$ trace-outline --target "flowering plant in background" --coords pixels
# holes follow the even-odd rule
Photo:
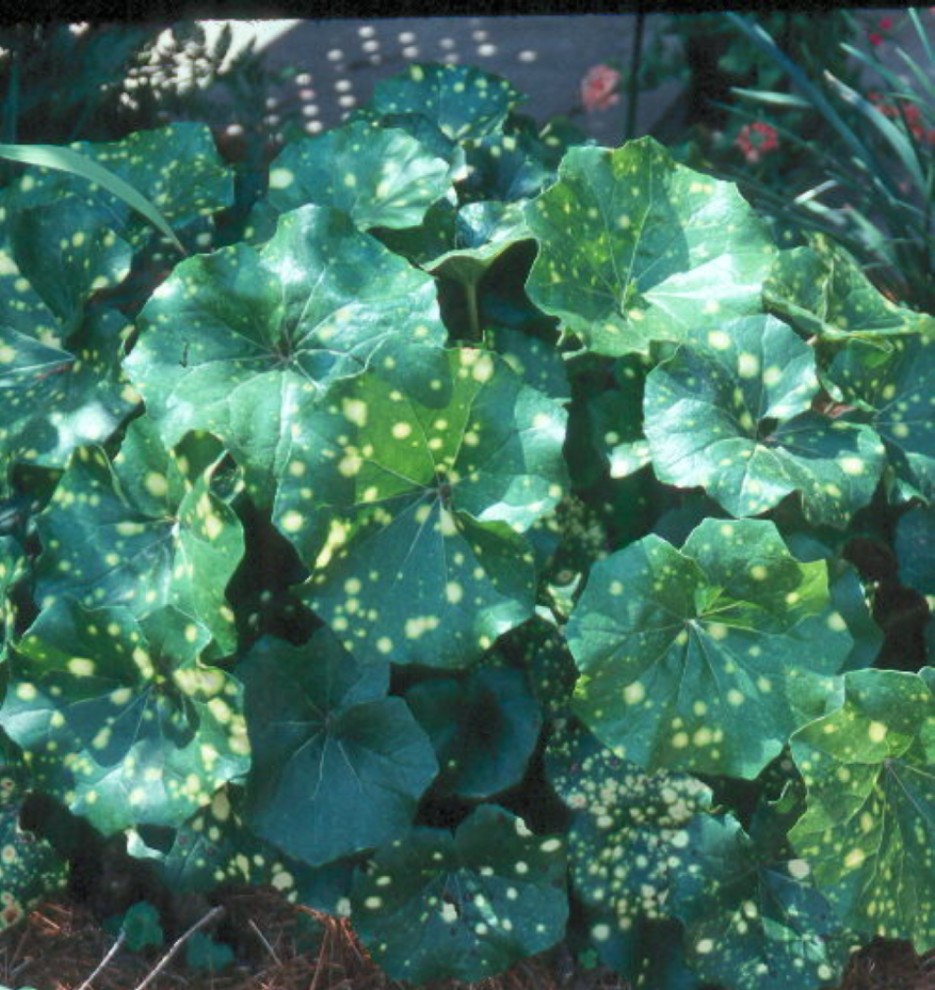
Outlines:
[[[762,121],[755,121],[743,126],[735,139],[734,144],[741,152],[748,163],[754,164],[759,162],[762,156],[778,149],[779,145],[777,130],[769,124]]]
[[[590,68],[581,81],[580,86],[581,102],[587,112],[591,112],[605,110],[619,101],[618,89],[621,79],[621,73],[607,64],[599,64]]]
[[[880,46],[888,39],[888,35],[893,27],[893,22],[892,18],[888,16],[881,17],[877,24],[878,31],[868,31],[867,39],[870,44],[876,47]]]

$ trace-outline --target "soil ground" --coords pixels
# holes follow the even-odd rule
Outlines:
[[[34,987],[38,990],[268,990],[407,990],[406,985],[388,979],[369,957],[346,922],[290,905],[271,889],[234,890],[219,901],[223,912],[210,930],[217,940],[225,939],[233,946],[237,962],[217,972],[193,971],[184,963],[184,944],[166,967],[159,968],[169,946],[134,953],[122,948],[101,966],[117,940],[107,933],[87,907],[69,900],[51,900],[34,909],[23,924],[0,935],[0,984],[4,987]],[[629,984],[613,972],[576,966],[567,951],[561,947],[520,963],[504,974],[471,985],[452,980],[432,985],[425,990],[633,990]],[[879,940],[853,956],[838,990],[935,990],[935,949],[920,960],[908,943]]]

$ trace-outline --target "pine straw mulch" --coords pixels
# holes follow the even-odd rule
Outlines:
[[[233,941],[239,962],[218,973],[191,972],[184,964],[184,951],[179,951],[167,965],[159,966],[167,948],[136,953],[121,948],[100,966],[114,946],[115,938],[105,932],[87,907],[69,900],[48,901],[35,909],[21,925],[0,935],[0,985],[12,988],[30,986],[43,990],[250,990],[407,990],[407,985],[386,978],[359,943],[347,921],[292,906],[272,889],[252,889],[229,894],[222,902],[223,916],[209,931]],[[569,964],[568,953],[558,950],[522,961],[503,975],[471,984],[450,980],[432,985],[426,990],[630,990],[628,983],[608,970],[579,969]],[[852,957],[839,990],[935,990],[935,951],[919,958],[908,943],[878,940]],[[308,915],[318,923],[316,951],[308,950]]]

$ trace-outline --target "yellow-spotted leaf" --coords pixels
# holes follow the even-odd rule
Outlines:
[[[475,809],[455,830],[419,828],[377,850],[367,869],[356,875],[351,900],[354,927],[376,962],[394,979],[420,984],[443,977],[471,981],[498,974],[520,959],[549,948],[561,939],[569,912],[565,888],[565,849],[560,837],[534,835],[519,818],[499,806],[484,804]]]
[[[548,778],[572,815],[568,838],[570,877],[577,896],[600,918],[591,929],[592,939],[599,944],[632,929],[640,919],[658,920],[671,916],[671,889],[675,875],[687,867],[688,824],[695,816],[709,812],[713,798],[710,788],[691,775],[662,771],[650,774],[614,754],[574,722],[562,720],[555,724],[545,755]]]
[[[249,747],[242,709],[242,687],[228,672],[205,664],[199,656],[210,641],[210,633],[171,606],[139,620],[123,607],[91,609],[64,597],[43,610],[18,643],[16,654],[10,658],[10,680],[0,716],[0,726],[23,751],[26,765],[37,787],[108,835],[143,824],[179,827],[227,781],[245,774],[250,764]]]
[[[920,675],[892,670],[863,670],[845,674],[843,701],[826,715],[803,727],[792,736],[791,752],[807,786],[807,809],[788,836],[799,855],[809,864],[815,880],[848,927],[864,936],[876,935],[911,940],[920,954],[935,946],[935,679],[928,667]]]
[[[691,328],[716,327],[728,319],[761,311],[761,289],[774,252],[766,227],[733,185],[678,165],[665,149],[650,138],[642,138],[614,151],[592,146],[571,147],[559,166],[559,180],[525,207],[527,224],[541,246],[526,285],[530,299],[544,311],[555,316],[590,349],[608,356],[647,351],[651,340],[679,340]]]
[[[6,200],[9,207],[19,209],[54,203],[65,196],[74,195],[97,215],[99,223],[111,228],[137,249],[151,242],[154,222],[164,232],[169,228],[181,237],[183,229],[233,203],[233,172],[220,159],[210,129],[202,123],[180,122],[159,129],[136,131],[114,142],[76,142],[68,147],[64,168],[32,167],[10,185]],[[55,148],[50,148],[50,161],[55,161]],[[81,159],[90,161],[90,168],[82,167]],[[119,180],[119,186],[111,184],[113,175]]]
[[[653,534],[596,563],[566,629],[569,646],[581,673],[575,689],[574,710],[595,735],[617,755],[651,771],[675,770],[753,778],[781,751],[791,733],[814,716],[814,692],[820,693],[851,651],[852,641],[843,618],[830,607],[825,562],[801,563],[791,555],[772,522],[751,520],[728,522],[708,518],[691,533],[681,551]],[[801,629],[807,622],[809,649],[803,649]]]
[[[553,400],[525,384],[500,357],[478,349],[463,348],[431,353],[430,373],[418,397],[397,387],[393,379],[371,372],[331,386],[322,405],[301,411],[300,420],[307,428],[297,429],[274,504],[273,522],[292,541],[312,573],[302,590],[302,598],[329,624],[353,653],[367,662],[417,663],[441,667],[464,666],[480,656],[497,637],[531,616],[534,602],[533,549],[522,534],[557,505],[567,483],[561,450],[565,434],[565,411]]]
[[[505,79],[469,66],[453,64],[431,64],[415,63],[399,75],[378,82],[367,108],[381,115],[418,113],[434,123],[445,136],[454,141],[475,140],[499,131],[510,110],[524,98]]]
[[[792,990],[837,986],[847,955],[849,941],[823,892],[812,884],[808,866],[804,861],[765,862],[760,852],[732,815],[695,817],[686,826],[681,868],[673,872],[670,909],[686,926],[684,941],[688,965],[706,981],[738,990]]]
[[[647,377],[643,402],[644,426],[656,475],[663,481],[685,488],[699,485],[734,516],[754,516],[774,507],[787,495],[798,492],[806,518],[813,523],[844,528],[855,511],[870,502],[884,465],[884,447],[876,431],[864,424],[811,412],[810,407],[818,389],[813,351],[786,325],[772,317],[757,316],[727,323],[707,332],[693,335],[673,356],[653,369]]]
[[[165,448],[151,419],[145,416],[131,423],[119,452],[111,460],[102,448],[88,447],[78,449],[47,507],[36,519],[43,550],[36,571],[36,595],[43,608],[62,598],[73,598],[88,607],[122,605],[139,618],[171,604],[211,631],[220,653],[231,653],[237,643],[233,612],[225,596],[226,587],[244,553],[242,525],[233,509],[213,488],[213,477],[225,452],[214,437],[192,435],[171,451]]]
[[[764,287],[764,300],[769,309],[786,319],[807,336],[816,335],[827,339],[860,337],[875,338],[913,333],[935,336],[935,317],[899,306],[881,293],[870,281],[850,254],[822,233],[811,236],[809,245],[779,252]]]
[[[17,283],[25,279],[58,323],[53,332],[58,340],[65,341],[79,328],[84,317],[86,304],[95,292],[118,285],[130,271],[132,253],[130,246],[103,222],[100,214],[75,194],[65,194],[48,203],[27,209],[0,207],[0,214],[6,214],[7,248],[19,272],[18,279],[11,270],[0,274],[0,290],[12,312],[12,323],[16,327],[18,304]],[[34,324],[25,330],[42,339]]]
[[[414,227],[421,223],[428,208],[448,192],[454,178],[450,162],[434,154],[416,138],[398,128],[377,126],[371,122],[358,120],[318,135],[290,142],[270,165],[268,201],[275,210],[282,213],[310,203],[333,207],[346,213],[360,229]]]
[[[20,821],[24,803],[28,796],[28,776],[18,762],[12,762],[5,757],[5,747],[0,747],[0,865],[0,933],[23,920],[35,904],[66,883],[69,866],[47,841],[22,828]]]
[[[845,342],[834,357],[827,372],[828,385],[841,401],[857,407],[883,439],[889,463],[895,474],[895,495],[900,502],[918,498],[930,503],[935,497],[935,335],[914,334],[891,338],[881,345],[856,339]]]
[[[105,442],[138,403],[139,397],[121,378],[119,363],[126,323],[115,310],[96,312],[68,342],[67,347],[56,340],[54,334],[44,338],[0,322],[0,393],[3,397],[3,410],[0,419],[0,492],[5,487],[8,476],[15,464],[27,464],[50,468],[63,468],[76,446]]]
[[[124,364],[168,444],[174,443],[189,429],[205,429],[219,436],[246,469],[248,486],[258,503],[269,505],[277,472],[296,425],[296,411],[303,395],[318,393],[329,381],[359,373],[379,354],[402,365],[397,352],[412,343],[443,344],[447,333],[439,317],[434,281],[355,228],[346,215],[331,208],[310,205],[280,216],[275,237],[259,251],[242,243],[182,262],[139,314],[140,339]]]
[[[439,770],[431,744],[402,699],[386,696],[389,668],[356,664],[327,629],[317,631],[306,645],[297,647],[269,636],[258,641],[236,668],[246,687],[246,715],[254,762],[247,783],[245,818],[253,831],[291,856],[314,867],[383,843],[406,831],[414,818],[417,801]]]

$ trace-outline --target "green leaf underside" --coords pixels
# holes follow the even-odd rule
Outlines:
[[[909,333],[935,333],[935,317],[898,306],[880,293],[863,273],[855,260],[842,248],[821,235],[815,235],[809,245],[779,252],[764,287],[764,298],[769,308],[787,319],[804,334],[832,338],[848,338],[859,335],[871,338]]]
[[[233,200],[233,173],[220,160],[209,128],[202,124],[179,122],[160,129],[135,132],[118,141],[97,143],[77,142],[70,146],[72,150],[109,170],[147,199],[176,232],[198,219],[230,205]],[[11,185],[7,206],[18,209],[52,203],[65,194],[73,194],[97,212],[103,221],[137,248],[150,239],[151,227],[124,200],[107,191],[99,184],[59,170],[31,170]]]
[[[417,684],[406,693],[406,701],[433,744],[442,771],[436,785],[442,792],[473,800],[488,798],[520,782],[537,741],[542,723],[539,707],[532,695],[522,670],[489,667],[471,671],[465,681],[445,678]]]
[[[104,311],[96,315],[65,350],[56,343],[48,343],[8,326],[0,326],[0,391],[3,395],[3,416],[0,422],[0,465],[4,474],[16,463],[27,463],[52,468],[64,467],[73,450],[81,444],[105,442],[133,408],[138,398],[120,379],[118,361],[125,322],[115,311]]]
[[[48,842],[24,831],[20,826],[20,815],[25,794],[26,776],[21,767],[3,762],[0,766],[0,861],[2,865],[2,879],[0,883],[0,932],[22,920],[34,904],[65,883],[68,873],[67,863],[61,859]]]
[[[823,896],[808,883],[809,867],[801,860],[770,864],[762,863],[755,847],[732,816],[696,816],[686,827],[685,867],[673,875],[672,909],[687,927],[685,938],[688,963],[704,980],[742,990],[759,990],[764,987],[786,990],[837,985],[848,949],[839,922]]]
[[[352,893],[354,927],[379,965],[393,978],[420,984],[443,976],[472,981],[501,972],[518,960],[551,947],[562,937],[569,910],[564,892],[565,856],[561,839],[532,835],[521,820],[500,807],[482,804],[454,831],[420,828],[376,852],[370,873],[357,875]]]
[[[401,698],[387,697],[388,668],[355,664],[328,630],[322,630],[301,648],[267,636],[256,644],[236,668],[246,687],[246,714],[253,754],[245,817],[253,830],[288,854],[313,866],[392,840],[410,826],[418,799],[439,769],[430,743]]]
[[[66,596],[76,599],[88,607],[125,605],[138,619],[170,604],[210,630],[223,653],[231,653],[237,644],[233,612],[223,593],[245,551],[242,526],[234,511],[211,490],[212,461],[224,453],[213,438],[203,438],[200,469],[187,478],[183,469],[199,446],[196,437],[173,453],[165,449],[149,416],[131,423],[120,451],[112,462],[100,448],[80,448],[61,480],[47,509],[36,520],[44,549],[37,566],[36,591],[43,608]]]
[[[374,88],[374,96],[367,107],[380,114],[419,113],[431,121],[450,139],[459,142],[477,139],[498,131],[510,110],[524,98],[503,78],[471,67],[452,64],[413,64],[403,73],[392,78],[379,81]]]
[[[789,735],[812,715],[812,692],[837,671],[853,645],[843,618],[829,607],[825,562],[802,564],[792,557],[772,523],[754,520],[726,522],[708,518],[692,532],[681,551],[653,534],[594,564],[589,581],[566,628],[569,645],[582,675],[576,686],[574,708],[581,719],[615,754],[649,770],[684,770],[752,778],[779,753]],[[803,652],[803,622],[810,648]]]
[[[845,674],[843,702],[836,709],[799,730],[791,739],[792,754],[807,786],[807,810],[789,834],[796,851],[811,865],[813,876],[846,925],[861,934],[911,939],[920,954],[935,945],[935,704],[931,682],[918,675],[890,670],[865,670]]]
[[[18,644],[9,686],[0,717],[5,731],[24,751],[26,765],[37,784],[107,835],[137,824],[179,826],[226,781],[243,774],[249,765],[247,734],[241,710],[242,687],[226,672],[203,664],[197,657],[209,640],[208,632],[169,607],[138,622],[125,608],[87,609],[73,601],[61,598],[43,611]]]
[[[674,356],[655,368],[647,377],[644,400],[644,426],[655,472],[661,480],[683,487],[701,486],[733,516],[754,516],[774,507],[791,492],[799,492],[806,517],[814,523],[844,527],[853,513],[870,501],[884,463],[884,447],[872,428],[808,411],[818,389],[813,352],[792,330],[774,318],[758,316],[732,322],[700,335],[701,346],[690,336]]]
[[[640,918],[657,919],[671,916],[670,896],[674,873],[685,867],[681,856],[687,844],[686,824],[695,816],[710,811],[712,791],[699,780],[685,774],[662,772],[648,775],[633,764],[619,758],[587,732],[560,722],[551,736],[546,753],[548,778],[573,815],[567,841],[571,880],[576,893],[600,918],[589,931],[596,944],[608,941],[614,932],[629,932]]]
[[[500,256],[512,246],[530,237],[522,211],[516,205],[497,202],[478,202],[465,205],[458,211],[450,249],[425,263],[423,267],[436,274],[469,286],[475,286]]]
[[[182,262],[146,305],[140,315],[141,337],[124,366],[141,391],[167,442],[173,444],[189,429],[206,429],[222,438],[247,471],[248,486],[259,501],[269,503],[271,482],[281,466],[281,448],[289,445],[301,397],[319,392],[328,382],[360,372],[384,348],[387,361],[397,362],[393,346],[404,352],[409,343],[443,344],[446,334],[439,319],[433,279],[390,253],[369,235],[357,231],[343,213],[311,204],[279,217],[276,235],[259,252],[243,243]]]
[[[16,540],[8,536],[1,536],[0,541],[0,666],[6,659],[14,630],[15,616],[12,604],[8,599],[9,593],[17,582],[26,572],[26,559],[22,548]]]
[[[897,495],[906,500],[917,497],[930,502],[935,496],[935,337],[904,336],[888,340],[884,349],[858,340],[849,340],[836,355],[827,372],[828,380],[838,388],[844,401],[870,413],[872,424],[882,438],[897,479]]]
[[[525,207],[527,224],[541,245],[526,286],[530,299],[546,312],[556,316],[594,352],[611,355],[648,351],[650,340],[679,340],[691,328],[718,326],[727,319],[759,312],[761,285],[768,272],[774,250],[765,227],[733,185],[704,176],[677,164],[652,138],[642,138],[614,151],[593,147],[572,147],[564,156],[556,183]]]
[[[433,154],[419,141],[401,129],[376,126],[370,122],[356,121],[317,136],[304,138],[287,145],[270,166],[269,203],[280,213],[311,203],[333,207],[346,213],[361,230],[376,227],[399,228],[414,227],[421,223],[428,208],[450,189],[452,178],[449,162]]]
[[[473,662],[500,635],[532,615],[534,587],[532,552],[522,533],[557,504],[567,483],[561,453],[566,415],[558,404],[526,385],[498,356],[466,348],[430,353],[421,395],[405,394],[383,376],[370,372],[332,386],[319,413],[311,408],[301,414],[307,428],[295,437],[274,505],[273,520],[314,572],[302,589],[302,597],[336,632],[359,659],[453,667]],[[342,432],[339,445],[322,440]]]

